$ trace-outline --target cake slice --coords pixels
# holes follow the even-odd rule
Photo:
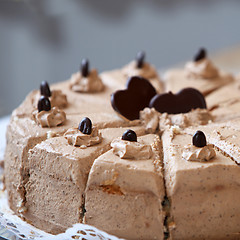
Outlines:
[[[240,164],[240,145],[239,141],[240,135],[240,119],[237,119],[229,121],[222,123],[215,123],[207,125],[203,127],[202,128],[204,132],[208,135],[208,142],[212,144],[217,148],[224,154],[229,157],[238,164]],[[193,134],[194,129],[190,128],[185,130],[190,134]]]
[[[78,138],[75,143],[70,141],[69,138],[74,138],[74,134],[71,135],[72,131],[76,131],[71,129],[62,136],[50,138],[38,144],[29,151],[28,158],[24,165],[28,172],[28,177],[24,185],[24,206],[25,210],[20,213],[28,222],[41,229],[50,233],[55,234],[62,232],[75,223],[82,222],[84,211],[84,192],[89,172],[94,160],[100,155],[110,149],[110,144],[113,139],[119,136],[128,129],[120,128],[111,129],[109,128],[98,131],[97,135],[80,134],[80,143]],[[144,134],[145,130],[141,127],[132,128],[140,135]]]
[[[234,119],[240,117],[239,111],[240,103],[240,86],[239,82],[234,82],[219,89],[210,94],[206,97],[207,104],[210,111],[215,118],[216,121],[220,121],[222,122],[228,120]]]
[[[189,87],[193,87],[199,90],[203,95],[207,95],[213,91],[233,81],[234,79],[232,75],[224,72],[216,68],[211,61],[208,59],[207,54],[205,49],[201,49],[194,58],[193,61],[188,62],[183,69],[172,69],[166,72],[165,76],[166,84],[166,91],[172,91],[174,94],[183,88]]]
[[[162,208],[162,203],[165,194],[162,171],[162,160],[161,145],[159,137],[153,134],[149,134],[138,138],[137,142],[125,143],[129,140],[115,140],[112,144],[113,148],[95,160],[90,172],[87,184],[86,193],[85,206],[86,214],[85,212],[84,222],[94,226],[116,236],[129,239],[163,239],[164,232],[163,225],[165,215]],[[149,149],[145,149],[148,145]],[[142,148],[140,151],[140,144]],[[137,145],[136,149],[133,148]]]
[[[184,130],[177,130],[173,127],[163,133],[162,140],[164,155],[164,172],[167,196],[170,203],[170,208],[168,214],[168,228],[172,239],[239,239],[239,233],[240,225],[239,221],[240,209],[238,204],[238,200],[240,196],[240,178],[239,180],[240,168],[225,152],[219,150],[214,145],[210,144],[211,135],[215,128],[213,126],[210,132],[206,133],[206,138],[204,141],[205,126],[200,126],[197,128],[192,128]],[[199,135],[199,132],[194,135],[197,130],[204,132]]]

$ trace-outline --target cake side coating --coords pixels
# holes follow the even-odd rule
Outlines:
[[[150,159],[127,159],[116,156],[112,149],[96,159],[91,169],[87,184],[85,204],[86,213],[84,218],[84,222],[97,227],[122,238],[133,239],[163,239],[164,232],[163,225],[165,215],[162,208],[162,203],[165,193],[164,188],[162,168],[161,147],[160,139],[157,135],[152,134],[137,138],[139,142],[143,141],[143,143],[152,145],[153,153]]]

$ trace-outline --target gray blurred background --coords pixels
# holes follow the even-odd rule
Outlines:
[[[147,54],[147,59],[159,68],[163,69],[178,63],[192,58],[199,47],[204,46],[212,53],[240,43],[240,1],[205,0],[101,0],[0,0],[0,116],[8,114],[19,105],[29,91],[39,87],[41,80],[46,80],[51,83],[68,79],[73,72],[78,71],[81,59],[85,57],[89,58],[91,65],[102,71],[121,67],[133,59],[139,50],[145,50]]]

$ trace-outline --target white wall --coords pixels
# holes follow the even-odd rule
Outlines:
[[[42,80],[54,82],[66,79],[74,72],[78,70],[80,62],[83,57],[88,57],[92,66],[96,67],[101,71],[121,67],[133,58],[138,50],[145,50],[147,54],[147,59],[153,63],[159,68],[163,68],[184,60],[190,59],[199,47],[204,46],[212,52],[240,43],[240,33],[239,29],[240,17],[240,1],[202,0],[122,0],[116,1],[110,0],[0,0],[0,115],[7,114],[14,108],[18,106],[28,92],[38,87]]]

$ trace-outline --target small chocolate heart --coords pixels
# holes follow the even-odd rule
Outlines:
[[[150,108],[155,108],[158,112],[163,113],[165,112],[169,114],[173,114],[186,113],[192,110],[193,109],[199,108],[206,109],[206,103],[204,97],[197,89],[191,88],[184,88],[176,94],[174,94],[171,92],[157,95],[152,98],[149,105]]]
[[[156,95],[156,91],[155,89],[148,80],[142,77],[137,76],[133,76],[128,79],[126,86],[126,90],[119,90],[115,92],[111,95],[111,103],[114,110],[119,113],[126,118],[130,120],[140,119],[139,118],[139,112],[149,105],[149,103],[152,98],[152,97]]]

